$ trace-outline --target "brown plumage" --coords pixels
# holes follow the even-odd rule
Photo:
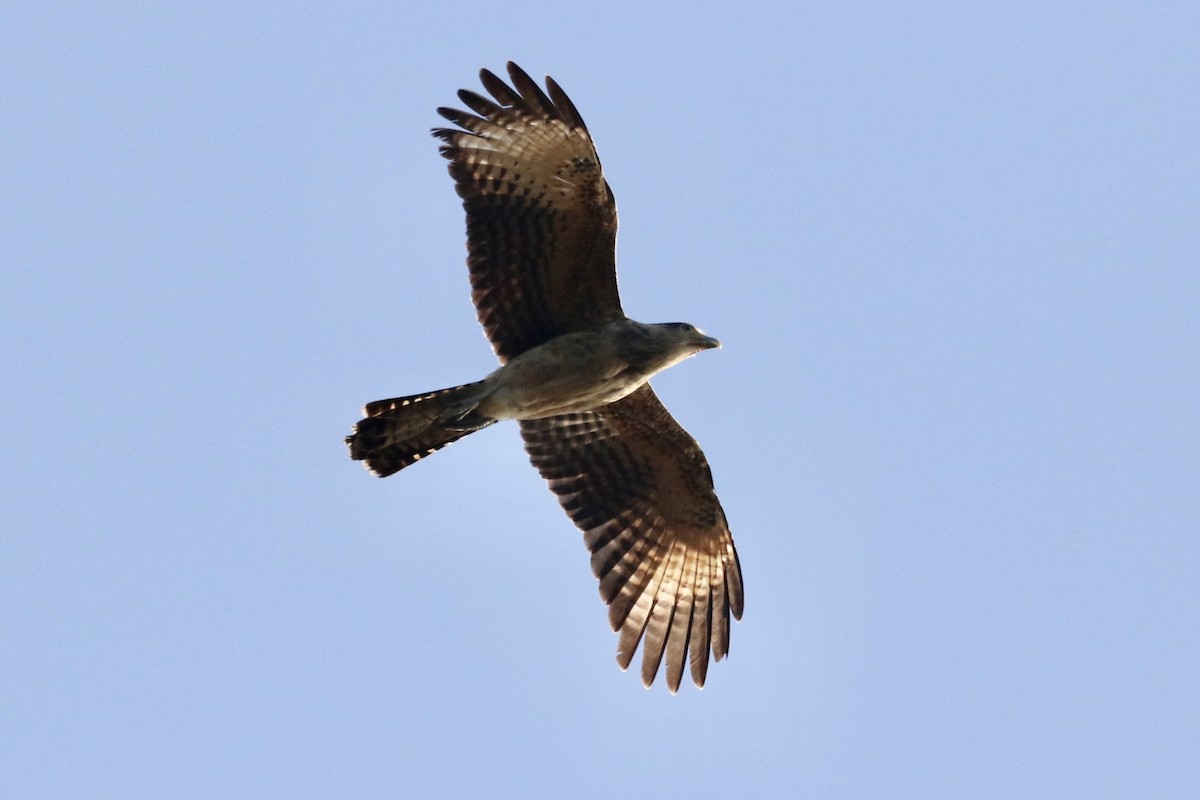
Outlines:
[[[710,468],[698,444],[673,419],[647,383],[626,398],[595,411],[520,422],[530,459],[557,495],[565,511],[584,532],[613,630],[621,632],[617,659],[624,670],[629,664],[644,632],[642,680],[649,687],[666,652],[668,686],[677,690],[688,651],[693,682],[704,686],[710,649],[718,661],[729,651],[729,616],[742,617],[743,595],[740,567],[725,516],[713,490]]]
[[[481,70],[482,83],[500,105],[467,90],[459,90],[460,99],[480,116],[442,107],[437,112],[464,130],[438,128],[432,133],[446,143],[441,147],[467,214],[468,258],[473,300],[483,327],[502,362],[555,336],[624,317],[617,289],[615,255],[617,220],[615,200],[601,172],[600,161],[586,127],[576,108],[553,80],[546,78],[552,101],[523,70],[510,62],[509,72],[517,93],[488,70]]]
[[[463,89],[458,97],[475,114],[441,107],[438,113],[459,127],[434,129],[467,214],[468,258],[473,303],[502,366],[482,381],[442,391],[372,403],[348,440],[352,455],[381,475],[391,474],[455,440],[500,419],[518,419],[529,456],[585,537],[613,629],[619,632],[618,663],[625,669],[642,643],[642,681],[649,687],[665,659],[668,688],[676,692],[686,664],[696,685],[704,686],[710,654],[718,661],[729,652],[730,617],[741,618],[743,607],[742,575],[726,518],[714,491],[710,469],[697,443],[668,413],[647,382],[651,375],[717,342],[684,322],[646,325],[625,318],[617,290],[615,260],[616,206],[585,123],[565,93],[548,77],[544,93],[524,71],[509,62],[510,86],[485,69],[480,78],[491,99]]]

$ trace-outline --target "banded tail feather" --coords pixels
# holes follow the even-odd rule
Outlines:
[[[352,459],[364,461],[368,469],[379,477],[391,475],[470,433],[488,426],[496,421],[478,414],[477,406],[482,395],[483,381],[422,394],[376,401],[364,407],[365,417],[355,424],[353,433],[345,439]]]

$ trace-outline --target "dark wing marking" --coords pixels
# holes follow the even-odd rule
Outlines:
[[[502,362],[555,336],[623,317],[616,284],[615,247],[617,224],[615,200],[603,177],[594,144],[576,108],[553,80],[546,78],[548,96],[525,72],[511,62],[507,65],[512,87],[485,69],[480,78],[493,100],[463,89],[458,97],[474,114],[443,107],[437,111],[462,129],[440,128],[432,132],[446,143],[441,148],[467,213],[468,263],[477,315]]]
[[[692,681],[703,687],[710,651],[718,662],[729,650],[729,614],[740,620],[743,609],[743,588],[739,563],[727,522],[715,493],[707,461],[695,440],[674,420],[647,384],[626,398],[595,411],[520,422],[528,454],[573,521],[583,530],[613,629],[620,632],[618,663],[626,669],[643,638],[642,680],[649,687],[665,654],[668,687],[676,692],[689,651]]]

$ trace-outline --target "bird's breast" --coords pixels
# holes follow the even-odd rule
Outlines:
[[[592,410],[625,397],[643,384],[649,376],[623,359],[608,337],[583,332],[564,335],[518,355],[486,378],[489,393],[479,407],[482,412],[496,419],[533,419]]]

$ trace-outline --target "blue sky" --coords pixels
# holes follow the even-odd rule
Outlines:
[[[451,6],[242,4],[26,4],[0,12],[0,349],[4,555],[0,560],[0,796],[16,798],[635,797],[1194,797],[1200,794],[1200,63],[1200,11],[1191,3],[859,4],[548,5],[463,3]],[[348,460],[342,440],[364,402],[476,379],[495,365],[469,304],[460,206],[428,130],[483,65],[499,71],[508,58],[561,82],[588,121],[621,208],[620,275],[626,310],[641,321],[689,320],[725,343],[654,380],[661,397],[705,448],[740,550],[747,613],[704,690],[642,690],[636,673],[620,673],[584,545],[524,456],[515,426],[495,426],[384,482]]]

